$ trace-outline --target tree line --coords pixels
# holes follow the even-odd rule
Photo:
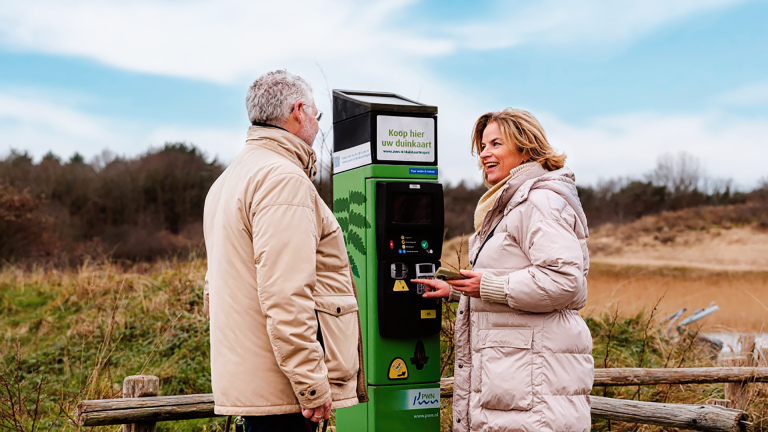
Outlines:
[[[590,227],[595,227],[608,223],[621,224],[631,222],[647,215],[696,207],[742,204],[750,202],[768,203],[768,177],[761,179],[752,191],[736,190],[731,179],[715,179],[707,175],[697,158],[685,152],[674,154],[665,154],[660,156],[654,169],[639,177],[624,177],[602,180],[593,185],[577,184],[578,193]],[[473,220],[475,204],[486,190],[484,185],[470,186],[460,183],[454,186],[446,185],[446,229],[448,238],[473,232]]]
[[[170,143],[134,158],[117,157],[106,151],[87,164],[81,155],[75,154],[65,162],[51,151],[36,164],[26,152],[12,151],[0,164],[0,258],[7,260],[30,259],[44,259],[48,261],[76,262],[87,257],[110,257],[116,259],[149,260],[157,257],[188,253],[199,247],[202,237],[202,211],[207,190],[224,169],[216,160],[211,161],[195,146],[182,143]]]
[[[132,158],[118,157],[106,151],[87,163],[79,153],[65,161],[50,151],[37,163],[25,152],[11,151],[0,163],[0,260],[43,262],[59,265],[73,264],[89,258],[110,258],[116,260],[142,261],[203,251],[202,230],[202,212],[207,191],[225,167],[215,159],[211,160],[194,145],[183,143],[169,143]],[[768,178],[762,180],[756,189],[748,192],[735,190],[728,180],[715,181],[707,177],[694,157],[682,153],[662,156],[653,171],[640,178],[609,179],[590,186],[580,185],[578,190],[591,227],[606,223],[625,223],[650,214],[696,206],[736,204],[754,200],[768,201]],[[486,189],[483,185],[445,184],[445,234],[449,238],[473,232],[473,216],[476,203]],[[315,180],[321,195],[331,206],[332,177],[322,174]]]

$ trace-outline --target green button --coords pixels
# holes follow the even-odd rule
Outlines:
[[[422,240],[421,242],[421,246],[423,249],[427,249],[429,246],[428,242],[426,240]]]

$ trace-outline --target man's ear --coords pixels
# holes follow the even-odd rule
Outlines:
[[[300,112],[303,111],[303,102],[297,101],[292,105],[292,109],[287,119],[282,126],[289,132],[295,135],[300,131],[303,126],[305,119]]]
[[[291,117],[293,117],[294,121],[299,122],[297,123],[301,123],[305,120],[302,117],[303,106],[303,102],[299,100],[294,103],[292,108]]]

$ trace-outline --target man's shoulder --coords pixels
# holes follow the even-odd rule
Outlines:
[[[255,145],[247,145],[233,162],[232,166],[238,168],[236,169],[251,178],[258,179],[268,180],[276,176],[282,176],[297,177],[296,181],[310,182],[303,170],[294,162],[279,154],[274,152],[269,149]]]

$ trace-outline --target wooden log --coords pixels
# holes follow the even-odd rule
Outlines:
[[[136,422],[150,422],[217,417],[214,411],[214,403],[212,394],[151,397],[133,399],[122,399],[88,400],[79,402],[76,409],[76,419],[81,426],[98,426],[122,424]]]
[[[626,386],[672,384],[696,384],[757,382],[768,383],[768,367],[703,367],[701,368],[675,368],[661,369],[639,368],[621,368],[595,369],[594,386]],[[445,397],[453,394],[453,377],[441,379],[441,395]]]
[[[740,382],[728,382],[724,384],[724,398],[731,401],[731,407],[737,409],[745,409],[748,398],[747,395],[748,390],[747,385],[747,381],[742,381]],[[721,364],[726,367],[739,367],[749,365],[749,360],[747,356],[729,356],[720,358]]]
[[[665,404],[622,400],[591,396],[592,417],[621,421],[706,431],[734,432],[747,430],[749,416],[738,410],[731,410],[717,406]],[[212,394],[199,395],[148,397],[137,399],[121,399],[82,401],[77,406],[77,421],[82,426],[101,426],[141,421],[161,421],[216,417],[213,411],[214,406]]]
[[[148,375],[133,375],[125,378],[123,384],[123,398],[137,398],[158,396],[159,392],[159,377]],[[123,432],[155,432],[155,422],[137,422],[123,425]]]
[[[700,368],[670,368],[666,369],[624,368],[595,369],[594,386],[625,386],[671,384],[741,383],[752,382],[768,382],[768,367],[704,367]]]
[[[595,396],[590,396],[592,416],[622,422],[649,424],[667,427],[704,431],[714,431],[745,432],[751,428],[748,415],[742,411],[711,405],[666,404],[649,402],[622,400]]]
[[[452,398],[453,394],[454,386],[454,377],[447,377],[441,379],[440,384],[440,392],[441,398]]]
[[[159,397],[147,397],[136,399],[119,399],[82,401],[77,405],[76,419],[81,426],[96,426],[143,422],[149,422],[216,417],[213,411],[213,394],[200,395],[171,396]],[[738,383],[745,382],[768,382],[768,367],[722,367],[716,368],[647,369],[635,368],[595,369],[595,386],[603,385],[626,386],[666,384],[696,384],[726,382]],[[441,379],[441,397],[453,397],[453,377]]]
[[[768,367],[768,346],[762,343],[757,343],[755,350],[755,366],[759,368],[763,368]],[[763,383],[757,385],[757,391],[763,395],[768,397],[768,384]]]
[[[746,357],[746,364],[741,366],[756,366],[755,357],[756,337],[758,336],[754,333],[743,333],[740,337],[740,345],[742,350],[740,355]]]

